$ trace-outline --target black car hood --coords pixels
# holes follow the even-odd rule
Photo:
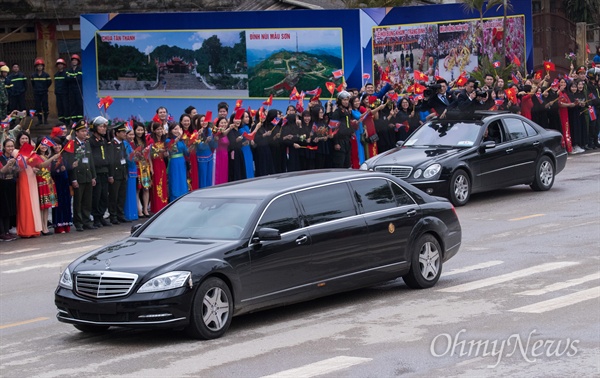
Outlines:
[[[448,148],[426,147],[416,147],[404,146],[390,151],[378,156],[372,164],[372,168],[384,165],[394,165],[418,167],[425,168],[431,164],[458,154],[465,150],[462,148]]]
[[[203,255],[215,250],[236,243],[232,241],[191,241],[167,239],[128,238],[122,241],[108,245],[81,257],[73,266],[73,272],[87,271],[94,270],[134,273],[141,276],[160,267],[172,265],[176,266],[190,257],[197,255]]]

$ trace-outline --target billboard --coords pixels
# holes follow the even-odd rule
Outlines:
[[[87,119],[98,115],[98,100],[110,94],[114,101],[107,113],[110,118],[150,120],[158,107],[165,106],[175,119],[190,104],[202,112],[209,110],[215,112],[218,102],[243,99],[245,105],[257,109],[268,96],[274,95],[273,107],[284,109],[290,102],[289,96],[294,87],[299,91],[311,91],[319,87],[327,94],[325,82],[334,82],[337,87],[343,80],[351,87],[359,88],[364,84],[363,77],[370,77],[369,81],[377,80],[385,70],[401,86],[410,71],[417,69],[451,79],[464,70],[468,71],[476,66],[480,51],[489,54],[499,50],[498,29],[503,10],[495,8],[486,13],[483,48],[474,40],[472,31],[479,19],[475,12],[467,13],[460,4],[446,4],[392,8],[235,12],[214,12],[119,14],[87,14],[81,16],[81,28],[84,110]],[[518,55],[528,69],[532,69],[532,22],[530,2],[516,2],[509,11],[509,25],[506,33],[508,51]]]

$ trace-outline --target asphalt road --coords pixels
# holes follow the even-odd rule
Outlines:
[[[222,339],[208,341],[190,340],[181,332],[119,329],[115,328],[102,335],[87,335],[56,321],[53,294],[61,270],[75,257],[98,246],[126,236],[130,225],[0,244],[0,377],[70,377],[93,376],[156,377],[313,377],[472,376],[519,376],[538,377],[567,376],[600,376],[600,152],[569,157],[566,169],[558,175],[553,190],[536,194],[525,185],[473,196],[468,205],[457,209],[463,228],[463,244],[459,253],[444,266],[442,276],[436,287],[428,290],[409,290],[400,279],[379,286],[234,318],[230,329]]]

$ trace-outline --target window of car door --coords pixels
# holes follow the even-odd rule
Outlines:
[[[514,118],[505,118],[504,121],[506,128],[511,140],[516,140],[526,138],[528,134],[523,123],[520,119]]]
[[[357,210],[351,197],[347,183],[337,183],[297,192],[296,196],[302,205],[304,211],[305,219],[309,225],[314,225],[337,220],[348,217],[357,215]]]
[[[273,228],[278,230],[282,234],[300,228],[301,220],[298,216],[296,207],[293,201],[292,196],[288,194],[275,199],[268,206],[264,212],[259,222],[257,229],[264,228]]]
[[[388,181],[382,178],[372,179],[356,180],[351,183],[353,189],[354,189],[356,200],[361,208],[363,213],[370,213],[389,209],[414,203],[410,197],[400,188],[393,192]]]

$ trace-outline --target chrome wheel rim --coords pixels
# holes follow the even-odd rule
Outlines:
[[[224,327],[228,319],[229,313],[229,301],[226,294],[222,289],[215,287],[207,291],[203,299],[202,312],[203,321],[206,327],[212,331],[219,331]]]
[[[436,245],[430,242],[426,242],[421,248],[419,255],[419,262],[420,270],[421,274],[424,279],[429,281],[434,279],[437,275],[439,271],[440,265],[440,255]]]
[[[458,175],[460,176],[457,176],[454,182],[454,192],[456,199],[460,201],[461,202],[466,201],[469,191],[469,186],[467,178],[463,175]]]
[[[546,160],[542,162],[539,173],[540,181],[545,187],[549,186],[552,182],[553,178],[553,170],[551,162],[550,162]]]

